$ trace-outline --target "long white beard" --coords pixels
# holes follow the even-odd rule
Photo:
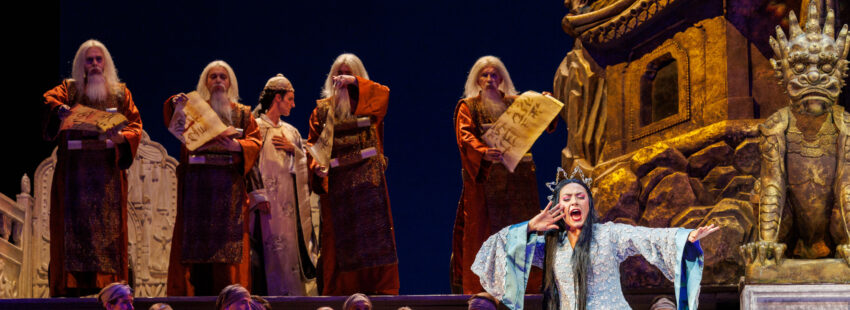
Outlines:
[[[489,100],[484,97],[483,102],[485,110],[494,118],[497,118],[503,114],[507,108],[503,101]]]
[[[93,75],[89,75],[86,80],[85,93],[86,96],[90,101],[98,103],[103,103],[107,100],[108,94],[107,84],[105,78],[102,74],[95,74]]]
[[[334,108],[336,118],[342,120],[347,119],[352,117],[351,112],[351,108],[350,99],[347,88],[343,88],[342,90],[337,90],[337,95],[335,96],[336,102]]]
[[[210,103],[211,106],[225,125],[232,125],[230,100],[229,99],[224,91],[216,91],[211,94]]]

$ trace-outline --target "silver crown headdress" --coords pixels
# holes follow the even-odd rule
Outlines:
[[[592,178],[588,177],[585,177],[583,170],[578,167],[575,167],[570,175],[568,176],[565,170],[561,167],[557,167],[556,172],[556,176],[554,181],[545,183],[545,184],[553,193],[547,197],[551,201],[555,194],[554,192],[559,182],[563,180],[570,179],[575,179],[583,182],[589,189],[592,185]]]

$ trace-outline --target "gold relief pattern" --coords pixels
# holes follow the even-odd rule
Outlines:
[[[562,26],[567,33],[593,46],[603,46],[620,41],[624,38],[640,30],[642,26],[672,7],[681,0],[617,0],[615,1],[607,1],[605,6],[597,1],[590,5],[591,12],[575,14],[580,10],[585,9],[573,7],[570,13],[562,19]]]
[[[790,118],[789,126],[786,137],[788,147],[787,152],[798,154],[805,157],[817,158],[825,155],[836,156],[836,147],[838,139],[837,130],[832,121],[831,115],[828,115],[814,141],[809,141],[803,138],[803,134],[796,124],[796,118]]]

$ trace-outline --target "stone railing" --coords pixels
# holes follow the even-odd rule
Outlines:
[[[176,175],[177,161],[168,155],[165,149],[158,143],[152,141],[144,132],[136,157],[128,172],[128,251],[130,255],[129,263],[134,280],[133,286],[137,297],[152,297],[165,296],[165,292],[171,239],[176,213],[177,180]],[[0,196],[0,281],[0,298],[40,298],[49,297],[48,277],[48,267],[50,256],[50,232],[49,228],[50,190],[56,159],[55,152],[40,164],[34,175],[34,195],[30,195],[30,180],[25,174],[22,179],[22,189],[15,202],[1,194]]]
[[[31,231],[31,227],[24,224],[31,221],[32,215],[29,207],[32,203],[30,192],[29,178],[24,174],[21,182],[23,191],[17,197],[16,202],[3,195],[0,195],[0,298],[15,298],[23,296],[29,293],[23,286],[28,281],[23,276],[31,267],[31,253],[26,245],[24,236],[28,236]]]

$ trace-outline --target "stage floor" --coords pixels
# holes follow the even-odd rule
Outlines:
[[[406,306],[416,310],[422,309],[437,310],[454,310],[467,309],[466,302],[470,295],[401,295],[399,296],[370,296],[375,310],[395,310],[401,307]],[[17,309],[26,310],[57,309],[103,309],[94,298],[51,298],[47,299],[10,299],[0,300],[0,309],[9,310]],[[715,309],[740,309],[738,288],[733,286],[702,286],[701,291],[699,308],[708,310]],[[272,297],[265,297],[272,305],[274,309],[313,310],[323,306],[329,306],[335,309],[340,309],[347,296],[295,297]],[[211,296],[201,297],[181,297],[137,298],[134,303],[135,309],[146,310],[153,304],[162,302],[170,304],[174,309],[183,310],[206,310],[213,309],[216,297]],[[659,295],[672,294],[671,290],[648,289],[626,290],[626,298],[634,309],[648,309],[653,298]],[[534,310],[539,310],[542,299],[542,295],[526,295],[525,309]]]

